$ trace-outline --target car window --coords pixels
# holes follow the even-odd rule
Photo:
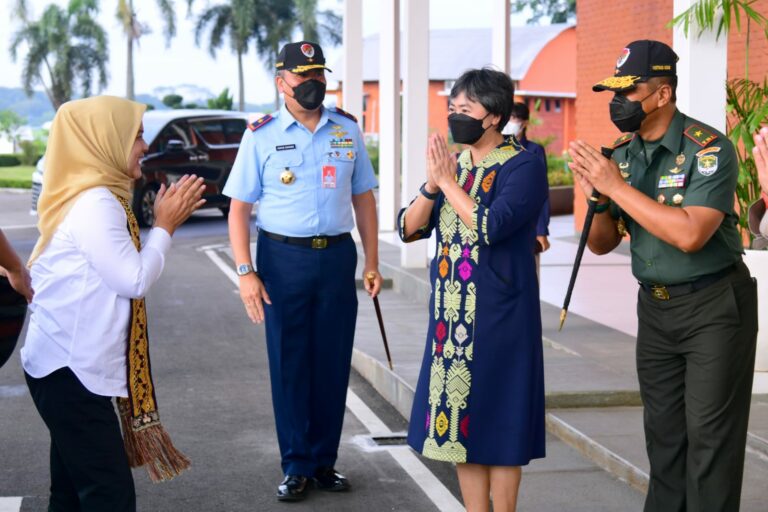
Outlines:
[[[195,142],[191,136],[185,123],[173,122],[166,126],[160,133],[152,143],[149,150],[150,153],[159,153],[165,151],[169,140],[180,140],[186,149],[195,145]]]
[[[246,121],[243,119],[210,119],[198,120],[190,122],[193,132],[203,141],[209,146],[239,144],[246,128]]]

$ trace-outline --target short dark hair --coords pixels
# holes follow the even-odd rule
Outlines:
[[[514,85],[510,77],[503,72],[487,67],[480,69],[474,69],[467,71],[458,78],[451,89],[449,98],[452,100],[463,92],[469,99],[479,103],[492,115],[500,115],[500,121],[496,128],[500,133],[507,123],[511,115],[514,98]]]
[[[511,117],[525,121],[528,121],[530,117],[530,111],[528,107],[525,103],[519,102],[514,102],[511,113]]]
[[[676,91],[678,83],[678,78],[675,74],[671,76],[667,76],[651,77],[647,82],[653,83],[657,88],[663,85],[668,85],[672,88],[672,93],[671,102],[675,104],[677,100]]]

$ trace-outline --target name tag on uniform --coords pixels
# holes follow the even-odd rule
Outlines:
[[[326,165],[322,167],[322,188],[336,189],[336,166]]]
[[[279,145],[275,147],[276,151],[279,151],[292,150],[296,148],[295,144],[289,144],[285,145]]]
[[[685,174],[674,174],[672,175],[664,175],[660,177],[658,185],[658,189],[669,188],[677,188],[685,186]]]

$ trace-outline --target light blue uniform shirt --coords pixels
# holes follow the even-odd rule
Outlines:
[[[259,203],[256,225],[261,229],[281,235],[296,237],[307,237],[319,235],[336,235],[353,230],[352,196],[367,192],[377,185],[372,165],[368,156],[362,135],[356,122],[332,109],[323,108],[315,133],[298,123],[284,105],[273,119],[255,129],[249,128],[244,135],[233,167],[223,192],[227,196],[248,203]],[[295,180],[292,184],[284,184],[280,177],[286,170],[294,174]]]

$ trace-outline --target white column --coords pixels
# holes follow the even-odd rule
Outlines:
[[[380,0],[379,71],[379,225],[380,231],[394,231],[396,227],[395,217],[401,206],[400,180],[401,162],[401,108],[400,93],[401,89],[400,78],[400,0]]]
[[[723,132],[726,132],[726,93],[725,84],[727,77],[727,35],[723,34],[716,42],[716,31],[707,31],[699,37],[697,27],[692,24],[686,39],[682,28],[675,28],[673,35],[673,48],[680,58],[677,64],[678,81],[677,96],[677,106],[684,113]],[[674,0],[674,12],[676,16],[695,4],[698,0]]]
[[[509,75],[511,70],[510,51],[510,27],[511,5],[510,0],[493,0],[492,31],[492,64],[502,71]]]
[[[357,117],[359,122],[362,123],[363,104],[363,47],[362,24],[362,0],[344,0],[343,35],[344,69],[342,78],[343,86],[342,99],[343,109]]]
[[[425,154],[427,146],[428,132],[429,49],[429,2],[425,0],[409,0],[404,3],[404,39],[403,120],[403,181],[402,185],[403,205],[418,193],[418,189],[425,180]],[[425,267],[427,262],[427,241],[420,241],[404,245],[401,254],[401,266],[413,268]]]

